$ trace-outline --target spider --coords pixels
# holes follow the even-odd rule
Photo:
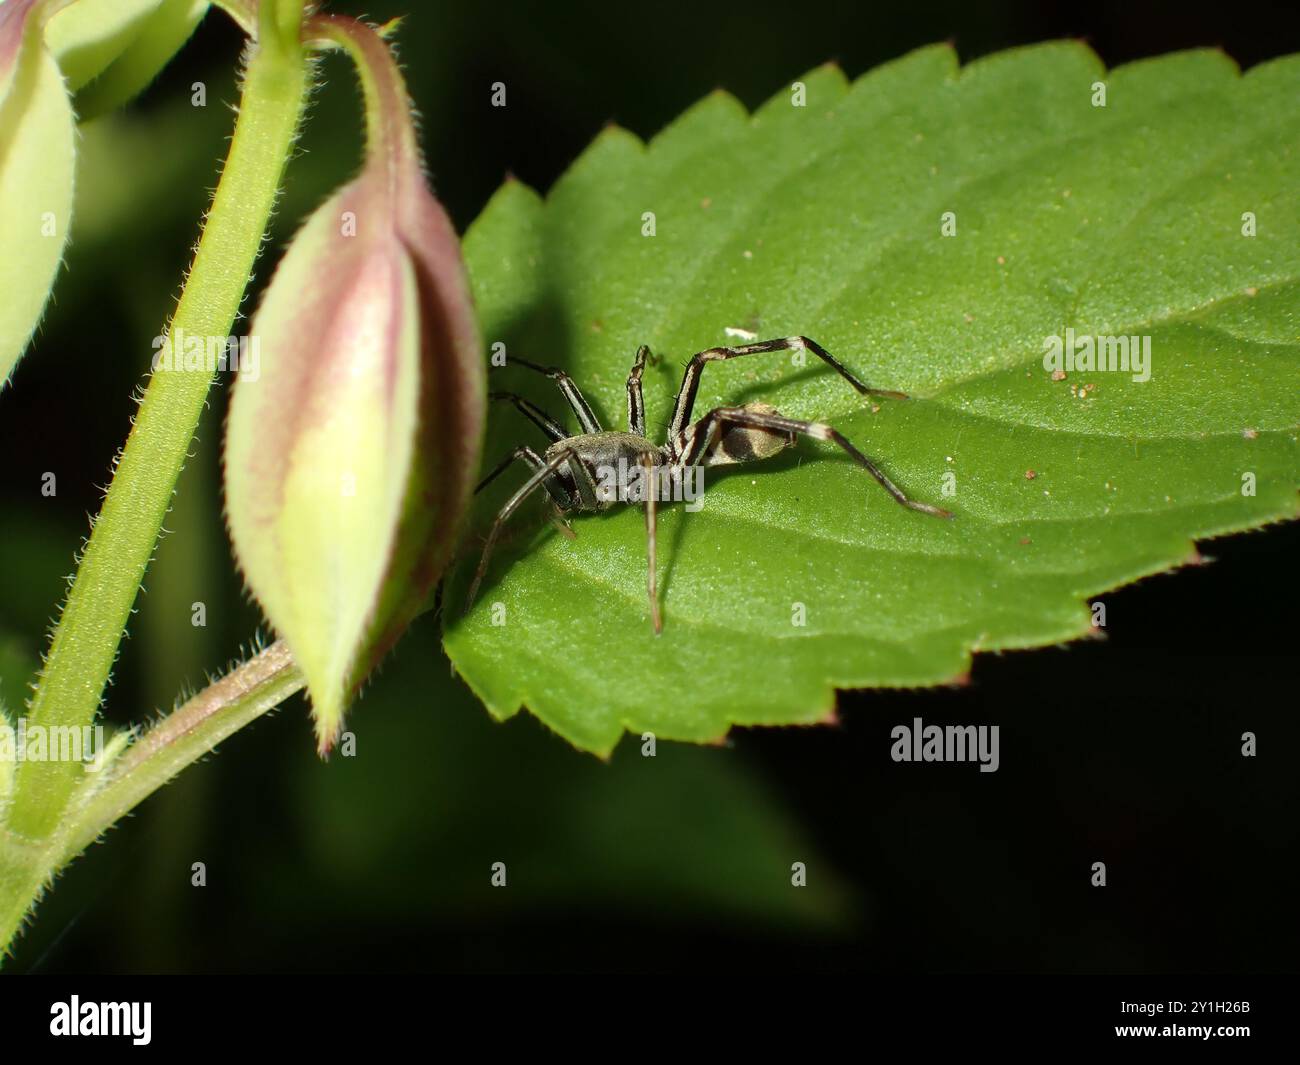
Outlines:
[[[952,518],[951,512],[907,497],[876,465],[830,425],[785,417],[769,404],[759,402],[715,408],[696,421],[690,420],[705,363],[752,355],[784,351],[808,350],[830,366],[861,394],[906,400],[904,393],[869,388],[815,341],[799,335],[730,347],[712,347],[691,357],[676,397],[665,443],[657,446],[646,437],[642,375],[651,350],[640,345],[626,383],[629,432],[604,431],[582,394],[567,373],[512,356],[511,361],[553,379],[579,422],[582,432],[573,436],[532,402],[512,392],[493,391],[488,398],[511,403],[552,440],[542,456],[526,445],[519,446],[477,484],[476,495],[517,460],[526,463],[534,472],[497,512],[466,600],[466,612],[472,607],[500,531],[517,508],[540,486],[546,489],[558,514],[605,511],[619,502],[644,502],[647,534],[648,592],[652,623],[656,634],[662,631],[656,581],[656,508],[659,492],[652,486],[663,472],[680,477],[689,469],[767,459],[793,445],[800,434],[836,444],[866,470],[900,505],[941,518]],[[616,496],[607,489],[607,470],[640,467],[646,476],[641,492],[620,491]]]

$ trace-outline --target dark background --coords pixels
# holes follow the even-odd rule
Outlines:
[[[1291,525],[1201,546],[1208,563],[1107,595],[1108,638],[1056,649],[977,658],[965,690],[844,694],[838,729],[738,730],[724,749],[662,744],[651,762],[626,740],[608,766],[573,750],[526,715],[498,726],[450,675],[431,616],[420,620],[352,717],[359,757],[316,760],[304,702],[296,698],[156,796],[65,874],[18,945],[11,971],[197,971],[831,969],[894,971],[1295,971],[1300,933],[1295,911],[1300,783],[1294,689],[1299,530]],[[801,72],[835,57],[851,77],[923,43],[951,38],[963,59],[1056,36],[1084,36],[1108,65],[1187,46],[1220,46],[1244,67],[1300,47],[1292,5],[1145,8],[1131,3],[848,4],[765,2],[330,5],[380,18],[412,9],[399,39],[437,188],[462,231],[508,172],[544,191],[608,120],[648,137],[717,85],[754,107]],[[85,127],[73,248],[37,343],[1,401],[0,667],[6,704],[21,706],[23,683],[131,415],[154,335],[167,317],[230,129],[239,36],[215,11],[160,81],[125,113]],[[222,524],[216,447],[226,395],[217,387],[109,692],[109,721],[140,721],[236,653],[259,623],[233,575]],[[360,137],[350,71],[331,60],[276,221],[277,242],[356,165]],[[889,728],[919,715],[929,723],[1000,724],[1002,769],[891,763]],[[508,83],[510,107],[488,107],[491,82]],[[506,861],[511,886],[491,889],[489,865]],[[808,863],[809,887],[789,887],[790,862]],[[188,106],[192,81],[208,83],[209,107]],[[1091,862],[1107,862],[1109,886],[1089,887]],[[190,627],[190,603],[207,603],[208,628]],[[1240,757],[1244,730],[1259,735],[1259,757]],[[207,863],[207,888],[189,886],[193,861]],[[54,500],[38,493],[44,471],[59,476]]]

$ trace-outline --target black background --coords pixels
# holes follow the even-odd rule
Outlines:
[[[1120,972],[1295,971],[1300,935],[1295,906],[1300,785],[1295,688],[1298,529],[1293,525],[1200,545],[1207,562],[1107,595],[1107,638],[1062,648],[977,658],[967,688],[916,693],[845,693],[837,728],[736,731],[731,745],[704,757],[740,760],[857,900],[843,918],[824,928],[751,917],[722,900],[667,899],[633,875],[593,897],[563,891],[531,906],[489,892],[447,899],[441,885],[464,863],[482,870],[495,852],[470,788],[461,793],[464,836],[432,846],[419,819],[404,821],[407,861],[376,866],[341,891],[301,842],[330,824],[304,828],[302,778],[344,770],[313,763],[301,700],[243,734],[142,811],[65,875],[16,951],[12,971],[772,970]],[[1244,67],[1300,48],[1294,5],[1147,8],[1132,3],[846,4],[782,3],[544,4],[406,5],[413,14],[399,36],[439,193],[463,231],[507,172],[544,191],[608,120],[647,137],[719,84],[753,107],[796,75],[832,57],[852,76],[921,44],[951,38],[964,61],[1007,46],[1066,36],[1085,38],[1108,65],[1184,47],[1217,45]],[[75,332],[78,309],[162,320],[213,176],[206,169],[170,192],[154,229],[74,247],[55,308],[2,404],[4,522],[25,520],[41,470],[57,468],[65,486],[40,534],[64,574],[129,419],[137,369],[114,360]],[[480,737],[477,786],[499,798],[516,766],[546,761],[551,780],[586,781],[627,767],[627,750],[608,768],[568,749],[529,719],[493,727],[477,706],[456,704],[453,726]],[[889,728],[917,716],[929,723],[999,723],[1002,769],[984,776],[971,767],[891,763]],[[277,236],[346,172],[356,154],[347,93],[329,91],[303,147],[327,164],[321,177],[291,175]],[[201,75],[228,101],[239,37],[217,11],[133,112],[144,123]],[[202,665],[215,667],[258,623],[229,569],[210,503],[203,560],[226,608]],[[140,650],[134,626],[110,693],[113,720],[139,719],[132,707],[163,704],[176,679]],[[36,560],[5,592],[7,619],[35,650],[61,575]],[[225,398],[218,392],[182,490],[218,498],[213,447]],[[425,618],[398,657],[440,672],[435,625]],[[543,855],[565,826],[528,822],[525,793],[512,804]],[[428,903],[391,903],[393,879],[416,884]],[[187,886],[194,855],[214,870],[202,893]],[[507,82],[512,106],[490,109],[487,85]],[[127,290],[146,281],[160,290],[141,311]],[[420,686],[404,664],[380,684]],[[1241,733],[1257,733],[1259,757],[1241,758]],[[223,150],[218,139],[196,149],[203,169]],[[1107,863],[1108,887],[1089,886],[1092,862]],[[644,828],[671,837],[676,825],[668,815]],[[66,383],[70,359],[85,368],[75,388]],[[366,13],[385,18],[401,5],[369,4]],[[175,669],[194,683],[202,674],[189,662]],[[369,817],[393,817],[377,798]],[[431,712],[414,699],[409,720]],[[267,893],[268,875],[288,888]]]

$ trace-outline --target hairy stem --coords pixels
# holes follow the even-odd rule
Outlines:
[[[142,735],[105,770],[106,779],[94,781],[85,799],[67,811],[55,835],[38,843],[17,838],[0,827],[0,949],[11,941],[32,905],[56,873],[130,810],[224,740],[301,689],[305,683],[284,642],[277,642],[215,681]]]
[[[45,848],[9,836],[4,829],[0,827],[0,945],[8,943],[16,933],[30,908],[31,903],[42,891],[48,875]]]
[[[161,367],[152,375],[56,629],[28,715],[30,724],[52,728],[85,726],[94,720],[112,664],[213,379],[210,372]],[[244,80],[241,107],[228,157],[170,331],[173,336],[224,337],[230,332],[267,224],[304,104],[309,79],[298,35],[283,33],[274,4],[264,3],[260,39],[252,50]],[[9,834],[34,843],[53,836],[82,773],[81,765],[66,761],[31,761],[21,765],[8,823]]]
[[[63,862],[70,861],[136,805],[235,732],[303,688],[304,680],[284,643],[280,640],[210,685],[157,724],[134,743],[108,771],[109,777],[87,802],[69,817],[60,836]]]

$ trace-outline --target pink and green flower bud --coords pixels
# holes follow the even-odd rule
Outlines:
[[[455,231],[424,180],[403,82],[381,37],[353,20],[318,16],[310,26],[345,45],[356,61],[365,89],[369,135],[367,159],[361,174],[317,209],[291,243],[251,324],[261,352],[260,376],[238,379],[231,400],[225,451],[227,510],[231,538],[249,586],[305,675],[320,752],[327,753],[340,733],[344,711],[366,676],[420,610],[449,560],[468,504],[480,452],[485,400],[484,363],[467,280]]]
[[[41,0],[5,0],[0,3],[0,388],[4,385],[28,343],[43,313],[66,243],[72,211],[75,125],[69,98],[57,63],[43,43],[42,33],[45,17],[57,7]]]

